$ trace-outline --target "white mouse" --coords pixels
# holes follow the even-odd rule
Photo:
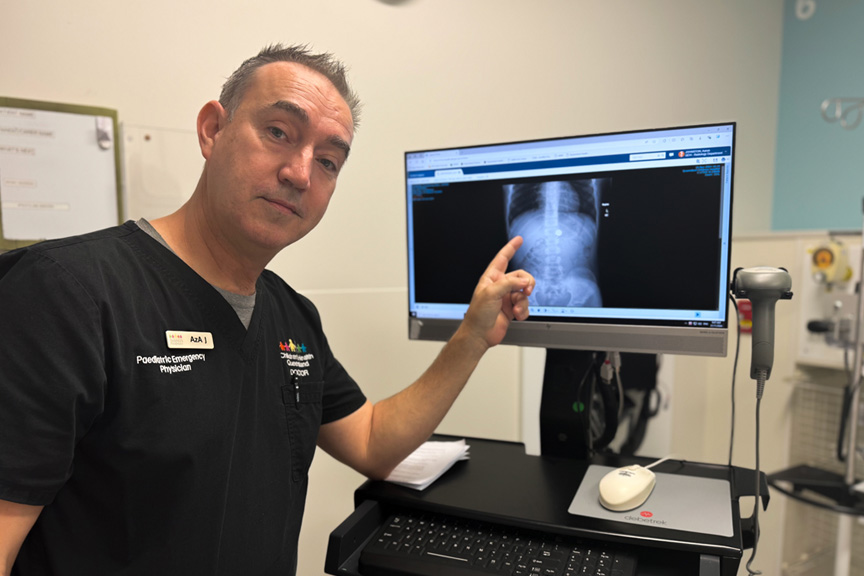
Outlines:
[[[651,470],[639,465],[631,465],[610,471],[599,482],[600,503],[606,508],[613,511],[625,511],[633,509],[644,503],[652,492],[656,482],[655,475]]]

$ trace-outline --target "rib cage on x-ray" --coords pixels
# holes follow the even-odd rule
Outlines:
[[[532,298],[532,306],[602,306],[602,301],[597,281],[596,246],[598,222],[597,217],[598,182],[594,178],[568,181],[556,181],[510,184],[504,186],[508,235],[512,237],[522,235],[525,242],[513,260],[513,267],[526,269],[534,275],[537,282]]]

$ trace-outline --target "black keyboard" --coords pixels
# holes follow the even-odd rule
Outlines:
[[[447,516],[412,512],[392,514],[361,553],[359,561],[360,572],[365,576],[472,576],[492,574],[511,576],[636,576],[636,555],[610,544],[558,536]]]

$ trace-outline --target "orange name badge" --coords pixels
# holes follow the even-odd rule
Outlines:
[[[167,330],[166,335],[167,345],[169,349],[214,349],[213,337],[210,332],[181,331],[173,330]]]

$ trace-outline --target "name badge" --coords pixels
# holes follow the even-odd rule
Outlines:
[[[166,333],[167,345],[169,349],[214,349],[213,337],[210,332],[177,331],[169,329]]]

